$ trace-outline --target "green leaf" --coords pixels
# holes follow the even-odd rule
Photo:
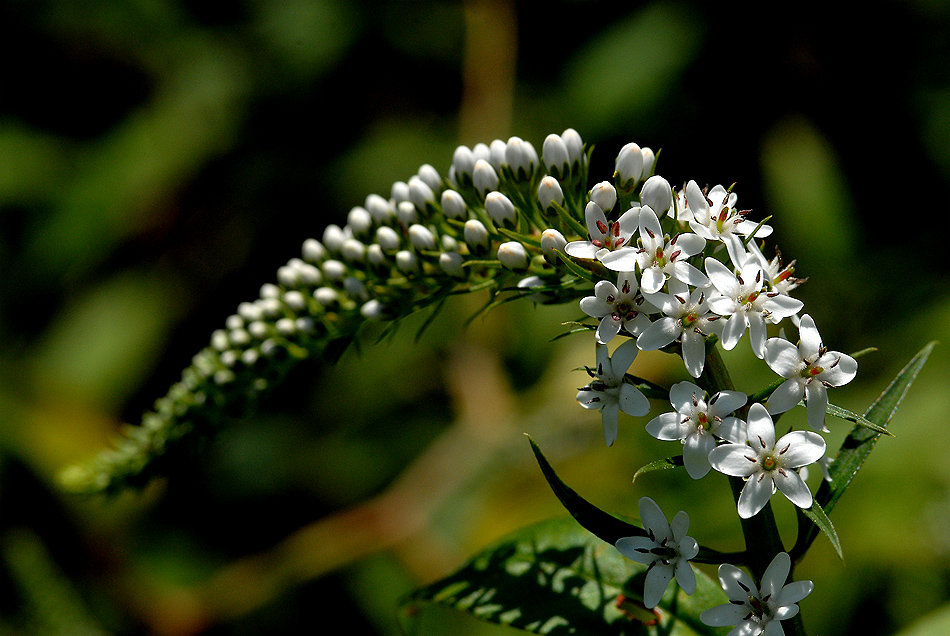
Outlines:
[[[638,477],[644,474],[652,472],[672,469],[683,466],[684,464],[683,456],[682,455],[664,459],[658,460],[644,466],[637,470],[631,482],[635,483]]]
[[[823,481],[815,496],[816,503],[822,507],[826,513],[830,513],[866,460],[881,434],[857,423],[843,442],[834,460],[829,467],[830,481]],[[891,383],[864,414],[864,419],[881,428],[886,428],[907,392],[926,362],[937,341],[933,341],[928,344],[902,369]],[[794,552],[803,555],[817,535],[818,529],[815,525],[804,528],[800,526],[799,536]]]
[[[699,622],[699,614],[706,609],[728,601],[718,584],[697,570],[697,592],[688,597],[673,583],[654,612],[642,606],[642,590],[647,568],[628,559],[581,528],[572,520],[565,518],[540,523],[518,531],[477,555],[457,572],[409,595],[400,605],[399,619],[408,634],[424,605],[435,604],[466,612],[484,621],[541,634],[583,636],[686,636],[723,634],[728,630],[711,628]]]
[[[812,506],[807,509],[803,509],[797,508],[800,516],[799,521],[801,526],[803,521],[802,517],[807,518],[816,527],[827,535],[840,559],[844,559],[840,540],[830,519],[817,501],[813,501]]]
[[[884,427],[877,425],[863,417],[839,406],[829,403],[826,408],[826,413],[842,419],[856,423],[858,425],[871,430],[877,433],[892,437],[896,436]]]

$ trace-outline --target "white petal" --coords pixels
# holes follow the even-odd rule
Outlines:
[[[745,572],[730,564],[721,564],[718,570],[718,576],[723,589],[731,600],[739,600],[747,602],[751,590],[757,592],[758,588],[752,579]],[[748,611],[748,607],[744,608],[743,615]],[[734,607],[742,608],[743,607],[734,605]]]
[[[743,443],[731,443],[714,448],[708,455],[709,463],[718,471],[730,476],[743,477],[748,477],[759,470],[756,456],[753,450]]]
[[[642,272],[641,281],[641,287],[644,293],[650,294],[659,292],[662,288],[666,280],[666,276],[658,267],[649,267]],[[605,263],[609,268],[611,267]]]
[[[594,202],[590,200],[585,209],[585,219],[587,228],[590,236],[594,239],[602,239],[605,235],[598,226],[598,222],[607,227],[607,220],[604,211]]]
[[[641,521],[645,529],[652,532],[657,543],[662,543],[663,539],[672,540],[673,537],[670,527],[664,514],[656,502],[648,497],[642,497],[639,501],[638,505]]]
[[[650,404],[648,399],[635,387],[629,384],[625,384],[621,387],[620,398],[620,409],[627,414],[636,417],[640,417],[646,415],[650,409]]]
[[[827,392],[824,386],[818,381],[812,381],[805,386],[805,390],[807,411],[807,420],[810,426],[815,430],[819,431],[825,428],[824,424],[828,401]]]
[[[745,405],[748,399],[745,393],[738,391],[725,390],[717,393],[718,397],[714,396],[710,401],[709,410],[714,416],[724,417]]]
[[[695,433],[686,438],[686,442],[684,446],[683,453],[684,465],[690,477],[694,479],[700,479],[708,473],[711,467],[708,458],[709,452],[716,447],[716,442],[714,437],[710,434]]]
[[[613,319],[612,315],[609,314],[604,316],[599,324],[595,334],[596,339],[599,344],[608,344],[619,332],[622,322]]]
[[[594,317],[601,317],[609,315],[613,311],[613,307],[602,299],[595,296],[588,296],[581,299],[579,303],[580,309],[589,316]]]
[[[613,251],[607,251],[602,255],[597,258],[610,270],[620,272],[631,271],[635,269],[638,262],[636,249],[629,247],[624,247]]]
[[[744,445],[747,439],[747,427],[746,423],[736,417],[726,417],[715,431],[715,435],[721,439],[738,444]]]
[[[700,616],[701,623],[713,627],[718,627],[738,625],[749,612],[749,607],[742,605],[723,604],[704,611]]]
[[[653,323],[637,338],[637,344],[640,349],[646,351],[659,349],[673,342],[680,334],[682,330],[677,326],[675,318],[665,317]]]
[[[706,245],[706,240],[701,236],[691,233],[684,233],[676,236],[673,246],[673,251],[679,250],[686,256],[693,256],[702,252]]]
[[[792,431],[781,438],[776,442],[775,447],[780,454],[780,459],[784,467],[797,468],[808,465],[817,461],[823,457],[826,449],[826,444],[822,436],[810,431]],[[788,451],[782,451],[787,447]]]
[[[839,352],[828,352],[826,355],[821,357],[816,363],[826,369],[819,375],[819,379],[834,386],[840,386],[848,383],[856,376],[858,365],[857,361],[850,356]]]
[[[722,332],[722,345],[725,350],[732,350],[745,332],[747,325],[747,319],[745,314],[741,312],[735,313],[725,321],[725,325]]]
[[[767,330],[764,317],[761,313],[754,313],[747,316],[749,324],[750,342],[753,353],[760,359],[764,358],[766,351]]]
[[[763,574],[761,582],[761,594],[764,599],[767,596],[776,596],[780,593],[784,586],[791,568],[791,563],[790,556],[785,552],[779,552],[773,559]]]
[[[676,279],[694,286],[703,287],[709,285],[709,279],[697,268],[685,261],[678,260],[673,264],[671,276]]]
[[[695,378],[699,378],[703,371],[705,360],[705,340],[702,335],[694,331],[687,331],[682,334],[682,355],[688,372]]]
[[[681,541],[686,538],[686,533],[688,532],[689,522],[689,515],[684,511],[678,511],[670,523],[671,533],[673,541],[677,542],[677,549],[679,549],[678,544]],[[692,556],[688,556],[682,555],[686,558],[692,558]]]
[[[771,477],[765,473],[758,473],[749,478],[742,490],[738,502],[738,513],[741,518],[746,519],[756,515],[768,502],[774,491],[774,483]]]
[[[779,414],[790,410],[802,400],[804,393],[804,387],[802,382],[795,378],[786,381],[782,384],[772,393],[767,402],[768,411],[773,414]]]
[[[599,248],[589,241],[574,241],[567,244],[564,249],[564,252],[570,256],[575,258],[586,259],[594,259],[600,248]]]
[[[802,358],[815,356],[819,351],[821,344],[821,339],[813,319],[810,315],[806,314],[801,317],[799,330],[800,338],[800,343],[799,347]]]
[[[790,378],[796,376],[801,368],[802,355],[798,348],[790,342],[782,338],[770,338],[766,343],[766,351],[765,358],[766,362],[771,369],[779,375],[786,378]]]
[[[705,392],[698,386],[692,382],[684,381],[676,384],[671,387],[670,392],[671,403],[676,410],[684,415],[692,412],[693,402],[694,398],[702,401]]]
[[[812,592],[814,588],[813,582],[809,580],[801,580],[789,584],[783,587],[774,602],[779,606],[784,606],[794,604],[802,600]]]
[[[776,485],[781,492],[794,504],[800,508],[807,508],[812,505],[813,497],[808,487],[796,471],[792,470],[777,470],[772,473]]]
[[[696,590],[697,585],[695,575],[691,566],[686,560],[680,560],[676,566],[675,574],[677,582],[684,592],[688,595],[692,595]]]
[[[775,318],[783,318],[791,316],[798,313],[802,309],[804,305],[802,301],[791,297],[786,294],[779,294],[763,302],[763,307],[769,311]]]
[[[759,453],[770,450],[775,446],[775,431],[772,419],[765,407],[758,403],[755,403],[750,406],[748,417],[748,439],[754,450]]]
[[[644,536],[633,536],[631,537],[625,537],[617,540],[615,547],[626,557],[636,562],[647,565],[651,564],[656,560],[656,556],[649,551],[658,545],[657,543]]]
[[[613,377],[620,380],[627,371],[634,361],[639,353],[639,349],[635,340],[628,340],[615,350],[610,363]]]
[[[657,564],[647,572],[644,587],[644,605],[648,608],[653,608],[658,604],[667,588],[670,581],[673,577],[674,573],[673,567],[669,565],[661,565]]]
[[[708,277],[712,284],[725,296],[733,298],[737,297],[740,291],[738,281],[734,273],[719,261],[711,257],[705,258],[705,270]]]
[[[609,447],[613,445],[617,438],[618,434],[619,406],[618,402],[611,400],[605,404],[602,410],[602,423],[604,430],[606,445]]]
[[[641,208],[639,216],[639,225],[641,237],[645,245],[651,241],[649,234],[652,233],[654,237],[663,238],[663,232],[655,212],[647,206]]]
[[[660,440],[669,441],[685,439],[691,431],[692,427],[688,421],[684,423],[684,417],[678,413],[674,412],[668,412],[660,415],[650,421],[646,426],[646,431],[652,436]]]
[[[635,232],[639,225],[639,219],[641,208],[637,207],[631,207],[619,217],[617,223],[619,224],[620,234],[628,238]]]

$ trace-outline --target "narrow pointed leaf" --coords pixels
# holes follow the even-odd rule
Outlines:
[[[840,559],[844,559],[840,540],[830,519],[820,505],[815,500],[809,509],[798,509],[800,526],[803,526],[802,517],[807,518],[813,525],[810,527],[819,529],[828,537]]]
[[[896,437],[893,433],[882,426],[878,426],[864,417],[836,405],[829,403],[826,409],[827,414],[849,421],[853,422],[858,425],[880,434],[892,437]]]
[[[478,555],[456,572],[409,595],[400,604],[399,617],[406,633],[413,633],[427,605],[438,605],[466,612],[481,620],[539,634],[585,636],[709,636],[724,634],[724,630],[706,627],[698,618],[702,611],[728,600],[717,583],[700,571],[696,571],[697,591],[688,597],[675,585],[670,586],[655,611],[646,609],[641,602],[647,566],[629,560],[581,528],[571,519],[563,518],[540,523],[513,533]]]

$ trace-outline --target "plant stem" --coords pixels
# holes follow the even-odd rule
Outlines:
[[[779,552],[785,551],[770,503],[767,503],[759,513],[747,519],[741,519],[742,530],[746,548],[746,562],[754,579],[760,584],[765,571],[772,560]],[[697,381],[701,387],[711,395],[723,390],[737,390],[716,345],[718,339],[713,337],[707,340],[706,359],[703,373]],[[789,636],[806,636],[800,613],[791,619],[784,621],[785,633]],[[729,481],[735,502],[737,503],[745,481],[738,477],[730,477]],[[737,414],[743,417],[748,416],[748,404]]]

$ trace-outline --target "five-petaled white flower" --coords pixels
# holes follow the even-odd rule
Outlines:
[[[736,391],[720,391],[707,400],[707,395],[701,388],[690,382],[681,382],[672,386],[670,392],[671,404],[677,411],[664,413],[650,421],[645,428],[648,433],[660,440],[683,440],[684,445],[683,454],[684,465],[689,475],[695,479],[700,479],[708,473],[711,467],[708,458],[709,454],[717,445],[717,438],[737,443],[744,443],[746,438],[745,423],[735,417],[728,417],[728,414],[745,405],[747,398],[746,394]]]
[[[572,241],[565,246],[564,252],[575,258],[602,260],[607,255],[626,246],[637,227],[639,220],[640,208],[631,208],[624,213],[614,222],[608,222],[604,211],[595,201],[590,201],[585,210],[585,218],[589,236],[587,241]]]
[[[690,294],[685,284],[670,281],[670,294],[659,293],[648,296],[649,301],[658,307],[665,316],[654,322],[638,337],[637,344],[641,350],[654,350],[659,349],[679,339],[682,346],[682,356],[688,371],[695,379],[701,375],[705,362],[705,337],[711,333],[717,333],[719,316],[709,312],[703,288],[697,288]]]
[[[625,272],[619,274],[617,285],[607,281],[599,281],[594,287],[594,295],[580,299],[580,309],[590,316],[603,318],[596,331],[597,343],[607,344],[622,328],[632,335],[638,335],[651,324],[648,314],[656,312],[656,308],[645,300],[638,292],[638,286],[634,272]]]
[[[785,584],[791,568],[791,560],[787,553],[779,552],[767,568],[762,578],[761,588],[745,572],[730,564],[721,564],[718,571],[721,585],[730,599],[730,603],[717,606],[703,612],[699,618],[704,624],[714,627],[737,625],[727,636],[785,636],[780,622],[793,617],[799,613],[798,603],[812,592],[814,585],[809,579]]]
[[[694,217],[689,223],[694,232],[706,239],[724,243],[731,260],[737,265],[741,265],[745,255],[743,241],[738,235],[753,235],[757,237],[766,237],[772,233],[772,228],[766,224],[758,228],[758,224],[744,219],[749,211],[735,211],[737,195],[728,191],[721,185],[716,186],[706,194],[701,190],[695,181],[690,181],[686,187],[686,199]]]
[[[643,601],[646,608],[653,608],[658,604],[671,579],[675,576],[678,584],[686,594],[691,595],[696,591],[696,578],[688,560],[698,555],[698,545],[695,539],[686,535],[689,524],[689,518],[686,512],[680,511],[674,516],[672,523],[668,523],[666,517],[657,503],[648,497],[642,497],[639,502],[641,520],[648,536],[625,537],[617,540],[615,546],[623,555],[632,560],[649,566],[645,580]]]
[[[632,247],[614,251],[599,258],[607,268],[616,271],[633,271],[637,265],[641,271],[641,288],[646,295],[659,292],[669,277],[695,286],[704,286],[709,284],[708,278],[699,270],[687,262],[688,258],[699,253],[704,249],[706,242],[702,237],[691,233],[678,234],[671,239],[664,235],[655,212],[648,206],[642,206],[639,213],[639,248]]]
[[[607,345],[596,344],[596,370],[586,369],[594,380],[589,385],[580,389],[576,398],[585,409],[601,410],[606,442],[609,447],[615,442],[618,434],[619,410],[636,417],[649,413],[650,405],[646,397],[634,386],[624,381],[625,373],[637,356],[638,350],[636,341],[630,340],[617,348],[612,357],[608,355]]]
[[[823,430],[828,400],[826,388],[844,385],[851,381],[857,373],[857,363],[851,356],[835,351],[828,351],[821,341],[820,335],[811,316],[805,313],[800,320],[800,342],[797,347],[787,340],[780,338],[772,338],[767,341],[765,361],[772,370],[787,380],[772,393],[767,402],[769,413],[776,414],[790,410],[804,398],[806,402],[808,423],[815,430]]]
[[[707,257],[705,261],[706,273],[713,285],[721,295],[709,298],[708,305],[712,311],[726,318],[722,327],[721,341],[724,349],[729,350],[733,349],[748,327],[753,352],[760,359],[765,357],[767,335],[766,321],[777,323],[783,318],[796,314],[804,307],[802,302],[778,291],[763,290],[763,270],[755,259],[749,258],[736,274],[715,258]]]
[[[738,502],[738,513],[741,518],[746,519],[755,515],[766,505],[777,488],[800,509],[812,506],[813,497],[808,487],[796,469],[818,461],[824,454],[826,446],[823,437],[811,431],[793,431],[776,440],[773,421],[765,407],[755,402],[749,409],[747,432],[748,444],[731,442],[713,449],[708,457],[713,468],[727,475],[746,478],[746,482],[742,489]]]

